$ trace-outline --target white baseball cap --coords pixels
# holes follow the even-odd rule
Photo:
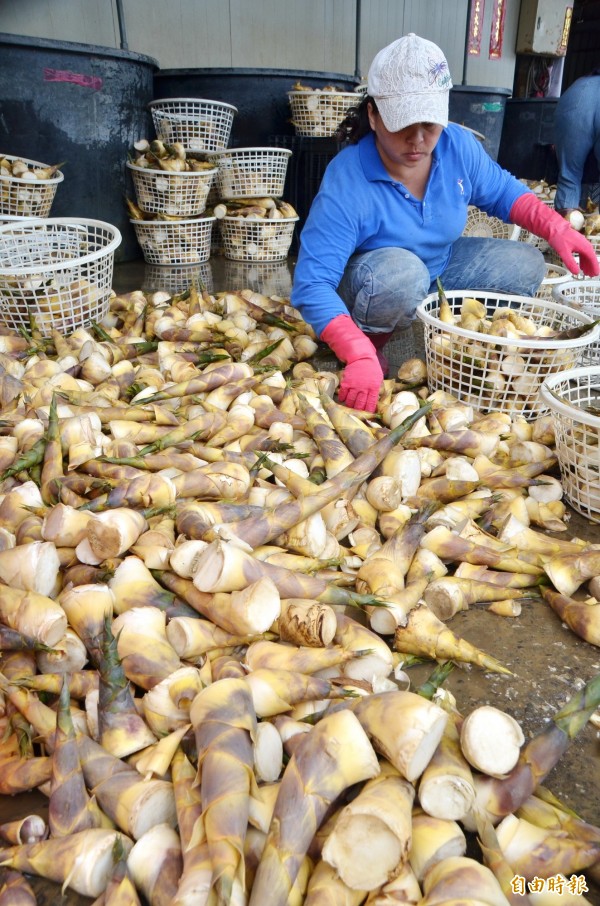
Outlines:
[[[446,58],[440,48],[432,42],[411,33],[398,39],[378,52],[373,61],[368,73],[368,94],[374,99],[386,129],[392,133],[418,122],[428,122],[448,126],[449,93],[452,83]]]

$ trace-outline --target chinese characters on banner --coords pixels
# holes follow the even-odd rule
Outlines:
[[[499,59],[502,54],[502,47],[506,4],[504,0],[494,0],[493,5],[491,28],[490,32],[489,55],[489,59]]]
[[[481,38],[484,10],[484,0],[474,0],[471,10],[468,38],[468,55],[479,55],[481,47]]]

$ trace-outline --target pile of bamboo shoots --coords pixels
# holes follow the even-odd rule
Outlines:
[[[131,163],[143,169],[158,170],[171,173],[211,171],[215,169],[215,164],[204,159],[199,159],[191,152],[186,150],[182,143],[176,142],[170,144],[157,139],[151,140],[141,139],[135,142],[129,157]]]
[[[309,361],[317,349],[313,333],[286,299],[246,291],[212,294],[192,288],[179,295],[133,293],[114,297],[104,323],[70,334],[0,336],[0,656],[0,794],[8,795],[36,788],[48,796],[48,823],[35,816],[0,827],[0,903],[32,902],[24,873],[40,875],[107,906],[123,903],[156,906],[328,904],[495,906],[584,902],[583,879],[600,877],[600,829],[577,817],[544,786],[545,777],[600,705],[600,675],[593,678],[528,742],[512,715],[489,705],[464,713],[442,684],[456,663],[506,676],[511,669],[452,631],[448,624],[456,612],[482,605],[503,616],[516,617],[529,598],[541,596],[578,637],[600,645],[600,550],[590,543],[563,537],[568,517],[556,471],[552,421],[499,412],[485,416],[449,394],[428,391],[423,362],[410,360],[383,389],[377,414],[358,413],[335,402],[338,374],[316,371]],[[432,661],[429,681],[411,690],[408,666],[415,657]],[[540,878],[563,884],[565,896],[539,894]],[[467,856],[467,833],[480,841],[480,859]],[[514,890],[520,879],[539,893]]]

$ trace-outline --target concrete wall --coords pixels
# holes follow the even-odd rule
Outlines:
[[[161,68],[240,67],[303,70],[365,74],[376,51],[402,34],[413,31],[439,44],[446,53],[454,83],[512,89],[519,4],[507,1],[502,58],[490,61],[487,56],[493,3],[486,3],[480,57],[464,57],[468,0],[360,0],[360,21],[357,29],[357,0],[167,0],[122,0],[124,30],[129,50],[158,59]],[[0,32],[119,48],[121,39],[116,0],[21,0],[0,3]]]

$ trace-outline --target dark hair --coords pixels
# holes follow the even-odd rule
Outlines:
[[[369,120],[368,111],[368,105],[370,104],[374,112],[377,112],[377,107],[375,102],[371,96],[365,95],[356,106],[350,107],[347,111],[345,119],[341,122],[336,131],[336,137],[338,141],[352,144],[356,143],[362,138],[372,132]]]

